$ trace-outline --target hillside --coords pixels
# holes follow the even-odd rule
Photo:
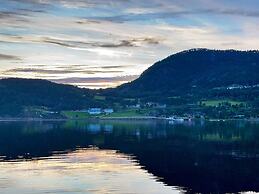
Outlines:
[[[246,51],[224,50],[192,49],[185,51],[170,56],[156,63],[145,71],[142,74],[139,78],[132,82],[120,86],[113,91],[118,95],[131,96],[136,96],[163,95],[167,96],[174,95],[198,94],[203,95],[207,95],[208,91],[230,88],[254,87],[259,83],[259,51]]]
[[[161,104],[166,104],[167,108],[161,111],[152,109],[142,110],[143,114],[150,115],[165,115],[191,113],[203,113],[212,117],[222,117],[226,118],[240,114],[249,116],[259,114],[259,51],[244,51],[226,50],[226,51],[202,49],[193,49],[172,55],[163,60],[156,63],[141,74],[139,78],[131,82],[112,89],[93,90],[87,89],[83,89],[73,86],[54,83],[46,80],[32,79],[22,79],[12,78],[0,80],[0,117],[48,117],[53,118],[52,112],[57,112],[59,118],[61,110],[77,110],[86,109],[92,107],[110,107],[120,111],[129,111],[124,108],[140,104],[143,108],[150,102]]]
[[[32,107],[36,107],[54,110],[61,110],[83,108],[88,107],[95,104],[93,100],[92,95],[93,91],[85,89],[81,89],[73,86],[58,84],[46,80],[32,79],[26,79],[11,78],[0,80],[0,116],[16,116],[24,113],[25,108]]]

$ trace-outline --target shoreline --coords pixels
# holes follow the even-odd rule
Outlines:
[[[28,121],[65,121],[69,119],[50,119],[34,118],[0,118],[0,122],[14,122],[25,121],[23,122]]]
[[[54,118],[50,119],[38,118],[0,118],[0,122],[31,122],[50,121],[91,121],[96,120],[100,121],[111,120],[123,120],[127,121],[132,120],[144,120],[163,121],[174,121],[178,122],[180,121],[175,120],[171,119],[173,120],[163,117],[149,117],[151,116],[146,117],[142,116],[143,117],[97,117],[81,119],[73,118]],[[196,118],[198,119],[185,120],[179,122],[187,122],[190,121],[201,120],[213,122],[235,121],[248,121],[253,122],[251,121],[258,122],[259,122],[259,118],[255,118],[247,119],[249,118],[239,119],[230,118],[228,119],[215,119],[211,118],[207,119],[202,119]]]

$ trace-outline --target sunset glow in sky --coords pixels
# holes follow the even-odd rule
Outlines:
[[[136,78],[147,68],[155,62],[179,51],[192,48],[237,49],[244,50],[259,49],[259,0],[253,0],[134,0],[0,0],[0,77],[17,77],[46,79],[60,83],[74,84],[83,87],[97,88],[102,87],[113,87]]]

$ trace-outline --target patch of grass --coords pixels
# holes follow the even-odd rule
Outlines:
[[[168,97],[168,99],[181,99],[181,97],[179,96],[170,96],[172,97]]]
[[[122,100],[126,101],[130,101],[131,102],[135,101],[135,98],[125,98]]]
[[[208,134],[204,136],[203,135],[203,140],[207,141],[222,142],[231,142],[240,141],[241,139],[241,137],[239,136],[233,136],[226,138],[227,137],[223,137],[219,134]]]
[[[83,119],[90,118],[91,116],[91,115],[85,112],[71,111],[62,111],[62,116],[63,114],[66,118],[73,119]]]
[[[209,106],[213,106],[215,107],[220,105],[218,104],[230,103],[232,105],[236,105],[245,104],[245,103],[240,101],[226,100],[208,100],[200,102],[202,103],[202,105]]]
[[[99,96],[98,95],[94,96],[95,101],[96,100],[100,100],[102,101],[106,100],[106,97],[104,96]]]
[[[109,114],[110,115],[106,115],[103,117],[131,117],[142,116],[146,115],[144,113],[135,109],[130,109],[128,110],[123,110]]]

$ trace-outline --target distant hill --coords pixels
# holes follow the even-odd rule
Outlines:
[[[245,104],[250,107],[250,113],[259,112],[259,51],[212,50],[204,49],[191,49],[170,56],[163,60],[156,63],[141,74],[139,78],[131,82],[112,89],[93,90],[87,89],[83,89],[73,86],[54,83],[46,80],[32,79],[20,79],[16,78],[0,79],[0,117],[37,117],[40,112],[85,109],[91,107],[124,107],[138,103],[153,102],[164,103],[170,105],[182,106],[182,112],[187,112],[185,105],[196,106],[197,110],[197,104],[202,102],[207,99],[218,100],[226,99],[233,100],[240,102],[250,102]]]
[[[209,91],[221,88],[225,88],[233,86],[239,88],[248,86],[253,87],[259,83],[259,51],[247,51],[225,50],[192,49],[190,50],[184,51],[170,56],[161,61],[157,62],[145,71],[142,74],[137,80],[124,84],[112,91],[118,95],[129,96],[165,95],[167,96],[173,95],[196,94],[205,95]]]
[[[36,106],[50,108],[53,110],[77,109],[88,107],[94,105],[96,101],[93,101],[93,91],[85,89],[81,89],[77,87],[68,85],[58,84],[46,80],[34,79],[26,79],[11,78],[7,79],[0,79],[0,115],[9,116],[18,115],[23,113],[25,107]]]

